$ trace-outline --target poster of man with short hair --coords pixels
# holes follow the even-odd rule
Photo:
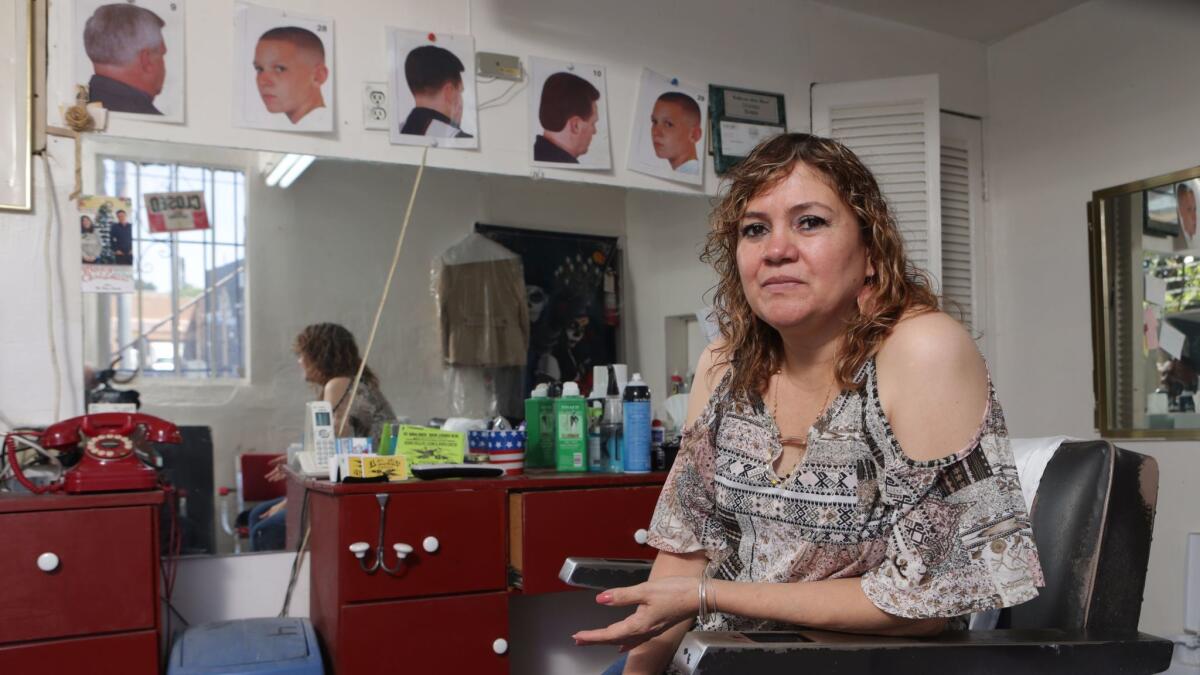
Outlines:
[[[531,56],[530,103],[530,141],[533,165],[569,169],[611,169],[611,160],[604,66],[577,64]]]
[[[304,132],[331,132],[334,127],[334,24],[331,18],[316,17],[243,3],[235,5],[234,97],[233,121],[235,126],[251,128]]]
[[[144,121],[184,122],[184,0],[75,0],[75,82],[88,85],[90,101],[101,103],[107,111],[124,115],[136,115]],[[74,103],[73,89],[68,102]]]
[[[707,121],[707,102],[706,87],[691,85],[644,68],[641,79],[627,167],[634,171],[694,185],[703,185],[705,141],[704,137]]]
[[[388,33],[389,75],[392,94],[390,140],[393,144],[420,145],[455,148],[478,148],[478,140],[476,84],[474,74],[475,55],[473,36],[405,30],[390,28]]]

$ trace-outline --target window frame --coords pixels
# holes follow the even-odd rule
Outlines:
[[[177,330],[173,330],[172,339],[174,370],[146,377],[147,363],[140,357],[137,370],[118,370],[122,376],[134,375],[142,387],[167,386],[215,387],[249,384],[252,372],[252,318],[250,309],[251,283],[249,230],[251,182],[256,174],[252,162],[247,159],[240,162],[230,154],[242,155],[242,151],[208,148],[175,147],[155,142],[143,151],[140,145],[131,147],[118,144],[111,149],[105,144],[91,148],[91,163],[94,168],[93,192],[102,192],[106,177],[105,160],[133,163],[139,167],[155,164],[173,167],[192,167],[212,172],[223,171],[240,173],[242,177],[242,235],[240,243],[224,245],[240,246],[242,265],[242,325],[241,346],[243,358],[240,375],[213,375],[206,371],[199,376],[190,376],[180,370],[182,360],[177,346],[181,343]],[[172,289],[179,269],[178,247],[180,243],[176,233],[171,233],[169,240],[172,252]],[[145,290],[139,287],[130,296],[137,306],[135,319],[139,328],[143,325],[141,294]],[[138,221],[134,240],[138,242],[138,261],[141,257],[142,242],[154,239],[140,234],[143,223]],[[145,206],[134,204],[135,213],[141,214]],[[139,266],[135,275],[135,285],[142,278]],[[208,193],[209,183],[203,188]]]

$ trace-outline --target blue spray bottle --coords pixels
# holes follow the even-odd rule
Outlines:
[[[635,373],[625,388],[623,397],[624,469],[626,473],[643,473],[651,471],[651,408],[650,391],[647,384],[642,380],[639,373]]]

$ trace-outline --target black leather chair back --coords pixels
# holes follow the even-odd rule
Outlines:
[[[999,625],[1019,629],[1055,628],[1069,630],[1099,628],[1136,630],[1139,619],[1153,529],[1158,487],[1158,467],[1154,458],[1113,446],[1107,441],[1064,442],[1047,465],[1036,494],[1031,516],[1033,533],[1036,540],[1046,584],[1036,599],[1005,611]]]

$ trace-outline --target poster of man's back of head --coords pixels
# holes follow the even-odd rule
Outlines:
[[[400,144],[472,149],[478,147],[474,39],[470,36],[388,28],[389,74],[392,94],[390,140],[394,144]]]
[[[184,0],[75,0],[75,82],[87,86],[90,100],[101,104],[112,113],[135,116],[144,121],[184,122],[184,15]]]

